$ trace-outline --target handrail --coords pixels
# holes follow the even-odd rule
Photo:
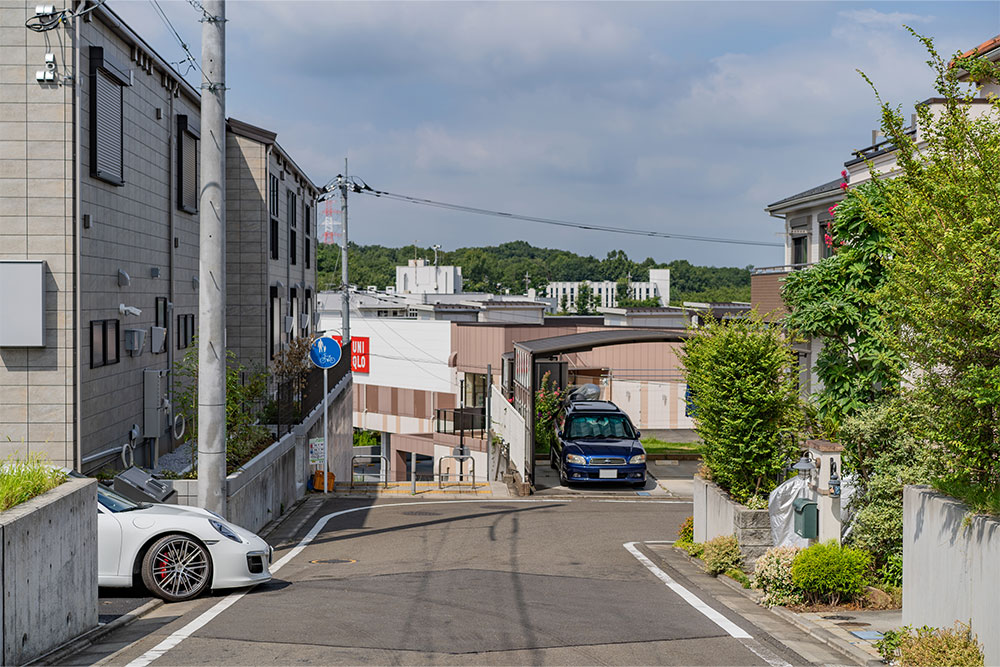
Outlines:
[[[384,488],[388,488],[389,463],[388,459],[385,455],[377,454],[359,454],[352,456],[351,467],[351,478],[349,486],[349,490],[353,490],[354,484],[354,470],[355,460],[361,458],[380,458],[384,463],[383,472],[384,470],[384,478],[382,481]]]
[[[451,459],[456,461],[460,464],[458,476],[460,485],[462,483],[462,479],[467,473],[461,472],[461,463],[467,460],[471,461],[471,472],[467,474],[472,475],[472,487],[475,488],[475,459],[470,455],[447,455],[439,458],[438,463],[438,470],[437,474],[438,480],[438,488],[443,489],[444,476],[452,477],[452,473],[443,473],[441,469],[443,461],[447,459]]]
[[[805,263],[782,265],[763,267],[755,267],[750,269],[751,275],[763,275],[781,273],[788,273],[814,265],[813,261]]]

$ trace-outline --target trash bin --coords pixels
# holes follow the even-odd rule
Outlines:
[[[324,491],[323,470],[318,470],[314,472],[312,479],[312,484],[313,490],[320,492]],[[327,488],[328,491],[333,491],[335,482],[335,474],[328,471]]]
[[[808,498],[796,498],[793,502],[794,524],[794,532],[801,537],[809,539],[816,539],[818,536],[818,509],[816,501]]]
[[[128,498],[138,502],[171,503],[176,503],[176,491],[144,470],[133,466],[118,474],[114,479],[114,491]]]

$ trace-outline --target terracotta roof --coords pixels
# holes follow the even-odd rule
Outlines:
[[[975,55],[982,56],[995,49],[1000,47],[1000,35],[998,35],[982,43],[978,46],[963,53],[960,57],[965,58]],[[954,64],[954,59],[949,63],[949,67]]]

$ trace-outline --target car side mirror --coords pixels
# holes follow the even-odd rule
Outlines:
[[[637,428],[635,438],[636,440],[640,440],[641,438],[641,430],[640,432]]]

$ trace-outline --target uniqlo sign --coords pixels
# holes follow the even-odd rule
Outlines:
[[[369,337],[352,337],[351,342],[351,368],[352,372],[361,373],[370,373],[370,348]],[[342,345],[342,340],[340,336],[332,336],[337,343]]]

